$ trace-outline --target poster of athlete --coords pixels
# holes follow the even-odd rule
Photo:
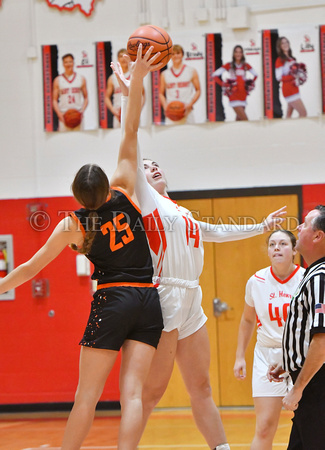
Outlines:
[[[98,123],[95,54],[95,45],[86,43],[88,44],[82,44],[42,45],[43,74],[44,116],[44,128],[46,132],[59,131],[70,131],[92,130],[98,128]]]
[[[113,39],[109,41],[96,42],[97,79],[99,118],[99,126],[104,129],[115,128],[120,128],[121,98],[121,91],[117,79],[110,66],[112,61],[115,63],[119,62],[123,71],[125,78],[130,80],[130,75],[128,65],[128,60],[123,57],[127,53],[125,40]],[[150,111],[146,97],[147,92],[150,92],[150,77],[144,78],[144,86],[142,96],[142,110],[140,120],[140,126],[143,127],[147,126],[150,115]]]
[[[261,101],[262,97],[261,62],[261,44],[260,33],[256,33],[246,40],[238,42],[228,39],[224,39],[220,33],[206,35],[206,73],[207,95],[207,115],[209,121],[260,120],[263,116],[262,103]]]
[[[152,101],[153,123],[157,125],[168,125],[197,124],[206,122],[206,96],[205,73],[205,40],[204,36],[198,35],[193,37],[189,35],[177,35],[176,32],[173,36],[173,45],[172,57],[167,66],[160,70],[152,73]]]
[[[296,26],[265,30],[262,31],[264,86],[264,114],[266,118],[293,118],[319,115],[321,110],[320,97],[321,90],[320,81],[319,34],[319,26]]]

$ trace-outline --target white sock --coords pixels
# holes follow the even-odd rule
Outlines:
[[[224,444],[219,445],[214,449],[217,450],[230,450],[230,447],[228,443],[226,443]]]

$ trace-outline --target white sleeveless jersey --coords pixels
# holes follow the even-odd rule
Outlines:
[[[190,281],[198,280],[203,268],[203,245],[201,229],[198,222],[196,221],[188,210],[178,205],[169,198],[161,195],[153,188],[149,184],[145,178],[142,183],[138,183],[141,193],[137,193],[145,227],[151,251],[153,261],[155,281],[158,285],[161,278],[173,278]]]
[[[166,97],[167,103],[177,100],[187,104],[192,100],[195,90],[192,82],[193,74],[194,69],[184,64],[182,68],[178,73],[173,68],[167,69],[163,72],[165,80],[166,90]]]
[[[69,109],[76,109],[79,111],[81,110],[84,102],[84,97],[82,92],[82,88],[83,78],[80,74],[74,73],[69,79],[63,74],[59,75],[59,107],[62,113],[66,112]]]
[[[220,224],[216,225],[195,220],[189,210],[178,205],[169,198],[161,195],[147,182],[140,150],[138,144],[138,160],[137,179],[135,189],[140,206],[151,251],[154,269],[155,283],[159,284],[161,278],[171,278],[188,281],[187,286],[193,287],[198,285],[198,280],[203,268],[203,258],[204,254],[203,241],[212,242],[223,242],[243,239],[255,236],[262,233],[264,229],[262,224],[250,225],[226,225]],[[127,97],[122,96],[122,112],[121,117],[122,131],[124,128]]]
[[[257,341],[260,346],[267,347],[282,347],[282,339],[285,321],[286,321],[288,308],[292,297],[299,283],[303,277],[305,270],[298,265],[293,273],[285,280],[281,280],[274,275],[271,266],[257,271],[248,281],[246,285],[246,289],[245,300],[248,305],[255,308],[257,319]]]
[[[116,108],[120,108],[121,106],[121,95],[122,97],[121,89],[118,82],[115,74],[114,73],[110,76],[113,84],[113,89],[112,102],[114,107]],[[131,73],[127,72],[125,74],[124,72],[124,76],[128,81],[130,78],[130,74]]]

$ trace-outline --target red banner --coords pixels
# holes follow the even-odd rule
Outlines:
[[[263,49],[263,60],[264,82],[264,111],[265,117],[270,118],[270,119],[274,117],[273,104],[273,82],[272,59],[271,34],[271,30],[264,30],[262,35]]]
[[[321,69],[322,89],[322,109],[323,115],[325,112],[325,25],[321,26],[320,27],[320,49],[321,65]]]
[[[108,128],[107,123],[107,110],[105,102],[106,86],[106,72],[105,53],[104,42],[97,42],[96,45],[97,74],[98,92],[98,97],[99,119],[99,124],[101,128]]]
[[[160,74],[160,71],[155,71],[153,72],[152,73],[152,101],[153,119],[153,123],[156,124],[161,124],[162,122],[162,110],[161,105],[159,99]]]
[[[49,132],[53,131],[53,118],[52,95],[52,77],[51,54],[51,46],[42,46],[43,70],[43,79],[44,87],[43,85],[44,99],[44,126],[45,130]]]
[[[216,83],[212,76],[213,71],[214,73],[216,63],[215,60],[215,34],[206,34],[206,73],[207,79],[206,84],[207,82],[207,117],[209,121],[216,121]]]

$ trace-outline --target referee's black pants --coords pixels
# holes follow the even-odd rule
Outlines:
[[[297,409],[294,413],[293,422],[289,443],[287,450],[320,450],[325,449],[325,364],[321,369],[317,372],[305,388]],[[299,374],[299,370],[291,373],[292,380],[295,382]]]

